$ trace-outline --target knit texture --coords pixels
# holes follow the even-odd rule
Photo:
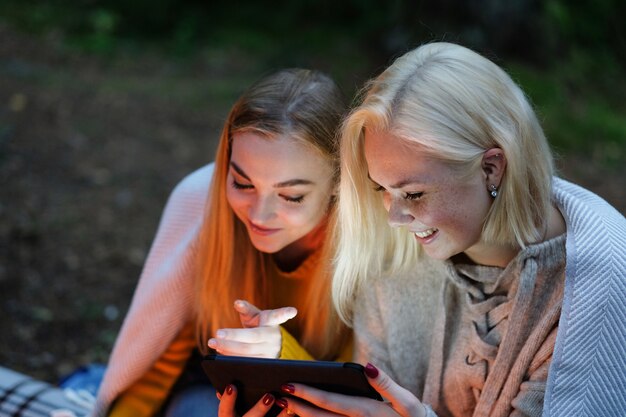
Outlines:
[[[562,180],[556,180],[554,197],[565,218],[568,232],[565,299],[563,303],[555,349],[549,375],[543,415],[547,417],[623,417],[626,413],[626,307],[626,220],[623,215],[594,194],[580,187]]]
[[[109,359],[108,367],[98,394],[91,416],[103,416],[114,399],[124,390],[146,373],[174,340],[177,335],[191,319],[193,302],[193,281],[190,277],[195,266],[195,248],[211,176],[213,171],[213,164],[209,164],[191,174],[175,187],[167,203],[145,265],[141,275],[128,312]]]
[[[555,179],[553,194],[555,203],[562,213],[567,224],[565,286],[557,332],[545,338],[546,342],[536,353],[529,366],[544,383],[531,378],[518,388],[530,407],[522,413],[514,407],[522,406],[513,398],[511,416],[534,415],[543,407],[543,417],[576,417],[581,416],[623,417],[626,409],[626,370],[625,303],[626,221],[622,215],[597,196],[563,180]],[[357,361],[370,361],[390,374],[395,381],[421,398],[427,387],[426,376],[429,371],[434,339],[448,336],[437,323],[442,293],[447,281],[446,263],[425,257],[413,271],[388,277],[373,278],[372,283],[362,287],[355,306],[354,324]],[[541,367],[542,362],[550,365]]]
[[[521,415],[541,417],[542,407],[536,400],[538,394],[543,398],[548,367],[552,352],[563,292],[565,257],[565,234],[548,241],[526,247],[504,268],[446,262],[448,273],[436,322],[442,328],[435,332],[438,337],[434,339],[423,400],[442,414],[458,417],[485,416],[500,417],[511,415],[513,408]]]

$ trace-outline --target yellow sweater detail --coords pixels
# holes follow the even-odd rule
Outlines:
[[[182,373],[193,350],[196,346],[195,329],[193,322],[189,322],[160,357],[153,365],[150,370],[119,396],[111,408],[109,416],[114,417],[149,417],[155,415],[161,408],[170,394],[173,386]],[[287,306],[293,306],[297,308],[299,303],[306,299],[307,285],[315,264],[320,260],[320,252],[315,252],[294,271],[290,272],[283,272],[274,264],[268,268],[269,281],[274,289],[268,308],[277,308]],[[282,338],[280,359],[305,360],[316,360],[297,340],[300,331],[298,318],[286,322],[280,329]],[[337,361],[349,361],[352,357],[352,339],[342,350]]]
[[[109,415],[113,417],[148,417],[154,415],[163,405],[169,394],[172,387],[182,372],[195,346],[194,327],[190,322],[180,333],[149,371],[120,395],[114,404]],[[315,360],[312,356],[300,345],[294,337],[281,326],[282,343],[280,359]],[[346,352],[351,354],[351,344],[343,350],[342,358]]]
[[[190,321],[182,330],[166,350],[154,364],[150,370],[120,395],[112,407],[109,416],[114,417],[146,417],[154,415],[161,407],[165,401],[172,387],[182,372],[196,344],[194,335],[195,327]]]

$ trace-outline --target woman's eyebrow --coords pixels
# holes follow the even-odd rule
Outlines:
[[[313,185],[314,183],[313,181],[302,179],[293,179],[282,182],[273,185],[274,188],[281,188],[294,186],[301,185]]]
[[[407,180],[402,180],[399,182],[390,186],[389,188],[394,189],[400,189],[409,185],[423,185],[420,181],[412,179],[405,179]],[[371,178],[369,173],[369,171],[367,175],[369,180],[378,186],[380,186],[380,184],[379,184]]]
[[[291,180],[284,181],[273,185],[274,188],[282,188],[295,186],[300,185],[311,185],[315,184],[314,182],[309,180],[303,179],[289,179]],[[231,161],[230,164],[233,169],[240,175],[248,181],[252,182],[248,175],[235,163]]]
[[[231,167],[240,175],[246,179],[246,180],[251,181],[251,180],[247,174],[235,163],[231,161],[230,164]]]

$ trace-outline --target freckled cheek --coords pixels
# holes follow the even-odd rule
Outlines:
[[[482,218],[478,216],[476,211],[469,208],[469,202],[465,205],[461,202],[457,202],[453,204],[450,204],[447,208],[443,222],[449,234],[457,237],[461,241],[469,241],[473,242],[477,241],[480,237],[482,229]]]
[[[321,218],[317,211],[309,207],[293,207],[282,211],[281,217],[287,222],[293,226],[296,227],[304,226],[313,223],[317,224],[319,218]]]
[[[303,204],[291,208],[285,215],[289,217],[289,222],[294,225],[300,226],[304,226],[312,228],[318,225],[321,220],[326,216],[328,212],[329,198],[322,198],[318,196],[308,195],[309,199],[304,201]]]
[[[446,216],[446,226],[453,231],[459,232],[462,234],[464,234],[467,228],[470,218],[467,213],[457,208],[451,208]]]
[[[240,193],[239,193],[234,190],[231,191],[229,190],[226,195],[228,203],[233,211],[239,216],[249,207],[253,204],[253,197]]]
[[[416,211],[419,218],[424,224],[439,228],[444,230],[457,229],[464,221],[462,211],[458,203],[453,202],[448,199],[437,195],[426,204],[420,205]]]
[[[447,217],[447,209],[445,204],[439,196],[435,194],[431,194],[427,199],[410,201],[408,202],[410,209],[410,214],[421,223],[426,226],[438,227],[438,224],[445,220]]]

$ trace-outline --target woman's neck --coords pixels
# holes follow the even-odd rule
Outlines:
[[[557,207],[551,205],[547,225],[546,234],[543,240],[549,240],[553,238],[561,235],[566,232],[566,225],[565,220],[560,211]]]
[[[506,267],[511,260],[516,256],[520,249],[518,246],[509,246],[489,244],[481,242],[473,246],[469,249],[465,251],[465,255],[473,262],[481,265]],[[565,221],[560,211],[555,206],[551,206],[547,215],[548,220],[541,238],[536,243],[540,243],[554,238],[561,235],[566,232],[566,226]]]
[[[464,252],[467,257],[474,263],[487,266],[495,266],[505,268],[509,263],[519,252],[520,248],[516,246],[498,245],[483,243],[479,243]]]

